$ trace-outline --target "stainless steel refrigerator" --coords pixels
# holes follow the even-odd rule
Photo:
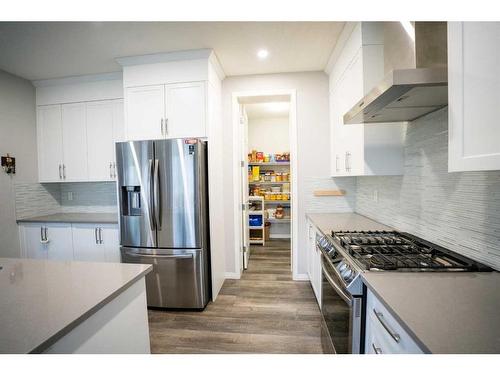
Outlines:
[[[208,216],[207,177],[207,143],[198,139],[168,139],[170,140],[134,141],[117,143],[116,147],[120,216],[120,238],[122,262],[152,264],[154,271],[146,276],[146,284],[148,307],[204,309],[210,297]]]

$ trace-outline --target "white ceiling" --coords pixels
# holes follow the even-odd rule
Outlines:
[[[265,103],[245,104],[245,110],[249,119],[264,118],[274,118],[287,117],[289,113],[290,105],[288,101],[282,102],[271,102]]]
[[[119,71],[121,67],[113,60],[118,57],[202,48],[213,48],[227,76],[238,75],[323,70],[343,27],[344,22],[72,22],[0,22],[0,69],[30,80],[44,79]],[[270,56],[264,61],[259,60],[256,55],[257,49],[267,48]]]

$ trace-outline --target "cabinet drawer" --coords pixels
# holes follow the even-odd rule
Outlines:
[[[381,302],[374,296],[372,292],[368,291],[366,317],[366,330],[367,334],[366,338],[365,349],[366,353],[375,353],[375,347],[385,354],[422,354],[423,352],[410,336],[389,312]]]

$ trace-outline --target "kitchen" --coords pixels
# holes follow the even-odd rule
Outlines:
[[[176,353],[499,354],[500,348],[499,299],[495,297],[500,281],[500,199],[500,137],[495,121],[497,53],[491,46],[500,39],[500,24],[480,22],[357,22],[227,23],[208,22],[105,23],[0,22],[0,110],[2,170],[0,250],[2,353]],[[250,98],[273,97],[269,105],[287,102],[287,145],[267,150],[257,159],[241,138],[239,104]],[[249,190],[248,165],[272,163],[275,171],[253,181],[253,185],[287,186],[287,241],[280,232],[245,254],[249,228],[249,198],[271,201],[271,192],[283,198],[285,190]],[[204,42],[170,43],[165,34],[206,35]],[[284,32],[303,50],[301,59],[281,36]],[[235,46],[227,35],[248,41]],[[276,227],[278,217],[262,217]],[[66,45],[83,46],[77,53]],[[138,38],[133,35],[148,35],[148,42]],[[277,251],[264,248],[274,243]]]

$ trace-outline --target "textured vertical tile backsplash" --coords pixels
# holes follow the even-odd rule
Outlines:
[[[305,207],[307,208],[307,212],[312,213],[348,212],[354,211],[355,205],[356,179],[351,177],[333,179],[328,177],[326,178],[312,178],[305,180],[304,186],[299,186],[299,195],[305,197]],[[318,197],[314,196],[314,190],[346,190],[346,195],[342,196],[322,196]]]
[[[16,213],[17,219],[26,218],[62,212],[95,212],[112,213],[117,211],[116,188],[116,184],[112,182],[86,182],[84,183],[51,183],[47,184],[29,183],[20,183],[15,185],[16,209]],[[69,199],[69,193],[72,193],[72,200]]]
[[[61,204],[63,212],[117,212],[116,184],[113,182],[85,182],[83,183],[65,183],[61,184]],[[72,195],[72,200],[69,200],[70,192]]]
[[[402,231],[406,231],[488,264],[500,271],[500,171],[448,173],[448,127],[447,108],[413,122],[407,127],[404,175],[395,177],[357,177],[356,212],[367,216]],[[378,190],[378,202],[374,200],[374,190]]]
[[[52,214],[60,212],[61,208],[61,193],[59,184],[18,183],[16,183],[14,188],[15,190],[15,196],[16,218],[19,219]]]

